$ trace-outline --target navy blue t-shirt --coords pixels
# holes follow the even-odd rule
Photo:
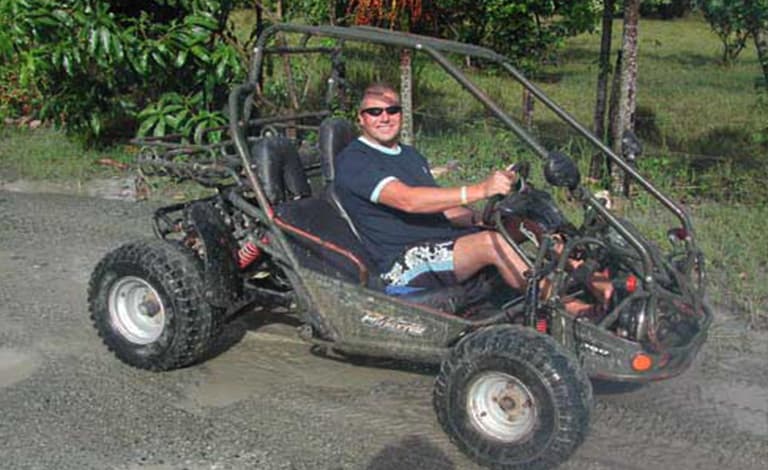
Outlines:
[[[454,239],[472,231],[454,227],[442,213],[428,214],[411,214],[384,205],[378,202],[379,195],[383,187],[395,178],[408,186],[438,186],[431,174],[427,160],[411,146],[400,144],[401,152],[395,155],[385,153],[359,140],[354,140],[337,156],[336,165],[335,189],[342,205],[348,213],[359,233],[379,272],[387,272],[397,257],[405,248],[418,242]]]

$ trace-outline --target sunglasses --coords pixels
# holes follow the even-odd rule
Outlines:
[[[359,112],[362,114],[367,114],[374,117],[379,116],[385,111],[388,115],[395,115],[401,113],[403,107],[398,105],[392,105],[394,106],[389,106],[385,108],[383,107],[372,107],[363,109]]]

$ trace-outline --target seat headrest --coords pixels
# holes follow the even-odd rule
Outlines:
[[[335,157],[356,137],[356,131],[350,122],[344,118],[336,117],[330,117],[323,120],[319,129],[319,147],[322,160],[322,170],[323,176],[326,182],[332,182],[335,177]]]
[[[281,136],[272,136],[259,139],[251,147],[252,166],[262,185],[266,196],[273,205],[281,202],[311,195],[311,189],[306,178],[297,149],[289,139]]]

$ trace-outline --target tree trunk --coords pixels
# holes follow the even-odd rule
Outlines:
[[[616,120],[616,124],[613,128],[612,139],[612,144],[614,152],[621,156],[621,137],[625,130],[633,130],[636,105],[637,59],[639,11],[641,0],[625,0],[622,52],[622,60],[619,95]],[[612,189],[615,195],[627,186],[623,184],[623,172],[614,164],[611,171]]]
[[[336,1],[334,0],[328,0],[329,18],[329,24],[335,26],[336,24]]]
[[[752,36],[757,51],[758,61],[762,70],[764,78],[764,87],[768,90],[768,10],[768,1],[764,0],[745,0],[746,14],[745,13],[747,33]]]
[[[622,57],[622,49],[617,52],[616,62],[614,68],[611,89],[608,114],[609,124],[609,129],[607,138],[609,147],[614,148],[614,135],[622,132],[618,131],[620,125],[618,117],[619,102],[621,85],[621,72],[623,64]],[[606,166],[609,176],[613,175],[615,165],[608,159]]]
[[[533,127],[534,111],[535,102],[533,96],[527,88],[523,88],[522,93],[522,120],[526,128],[530,130]]]
[[[601,44],[599,58],[599,68],[597,86],[597,94],[593,122],[593,127],[595,135],[601,140],[605,140],[605,120],[607,97],[607,88],[608,78],[610,74],[610,57],[612,37],[613,11],[615,0],[604,0],[602,25]],[[601,152],[596,152],[592,157],[590,165],[590,177],[598,179],[602,178],[604,163],[604,157]]]
[[[753,31],[754,42],[758,53],[758,57],[764,76],[764,85],[768,90],[768,28],[758,28]]]
[[[413,87],[412,64],[412,53],[411,49],[402,49],[400,57],[400,69],[401,85],[400,96],[402,108],[402,125],[400,139],[404,144],[412,145],[414,140],[413,126],[412,91]]]
[[[286,87],[292,111],[297,112],[300,107],[296,86],[293,76],[291,63],[289,54],[281,54],[283,69],[286,79]],[[297,135],[297,130],[294,126],[296,121],[288,121],[286,124],[285,133],[288,138],[295,139]],[[278,21],[283,21],[283,0],[278,0],[276,4],[276,14]],[[288,45],[284,33],[279,33],[276,38],[278,45],[282,47]]]

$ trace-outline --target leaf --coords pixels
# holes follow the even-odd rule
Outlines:
[[[69,24],[70,20],[70,16],[62,9],[58,8],[56,9],[52,10],[51,15],[55,18],[61,23],[65,24]]]
[[[156,64],[162,67],[166,66],[165,60],[161,54],[156,51],[152,51],[150,54],[152,58]]]
[[[101,118],[97,113],[96,115],[95,113],[90,115],[89,122],[90,127],[95,135],[99,135],[101,133],[102,127],[102,122]]]
[[[185,50],[181,50],[177,55],[175,60],[174,63],[175,67],[180,68],[184,65],[188,56],[188,52]]]
[[[69,56],[67,54],[63,54],[62,57],[62,64],[67,75],[71,76],[73,75],[72,66]]]
[[[186,120],[188,116],[189,112],[185,109],[177,114],[168,116],[167,120],[171,127],[178,130],[181,126],[179,125]]]
[[[139,112],[138,116],[140,119],[144,119],[148,117],[149,116],[157,115],[160,113],[160,109],[157,105],[153,103],[143,109]]]
[[[115,59],[120,62],[124,61],[125,56],[124,47],[122,42],[120,38],[113,36],[112,45],[112,51]]]
[[[138,136],[146,136],[149,131],[155,125],[157,121],[157,116],[153,116],[149,118],[142,121],[137,132]]]
[[[59,26],[59,21],[49,13],[45,12],[34,16],[34,21],[38,26],[55,27]]]
[[[197,15],[192,15],[185,18],[185,23],[192,26],[196,26],[211,31],[216,31],[218,28],[218,23],[215,19],[208,15],[196,14]]]
[[[154,128],[153,135],[157,137],[161,137],[165,135],[166,122],[165,118],[162,117],[157,120],[157,124]]]
[[[200,45],[196,45],[191,48],[191,50],[194,56],[198,58],[201,62],[208,63],[210,59],[209,51]]]
[[[164,107],[163,106],[162,113],[165,114],[170,114],[183,110],[184,108],[182,105],[178,104],[171,104]]]
[[[148,52],[144,49],[139,56],[136,65],[137,72],[143,75],[147,73],[148,69],[148,64],[149,56]]]
[[[111,34],[109,30],[105,27],[101,27],[99,31],[99,35],[102,48],[102,53],[105,55],[109,55],[110,49],[111,38]]]
[[[215,75],[218,79],[222,79],[226,70],[228,64],[226,60],[221,60],[216,64]]]
[[[91,55],[95,55],[98,44],[98,30],[94,29],[90,31],[88,42],[88,53]]]

